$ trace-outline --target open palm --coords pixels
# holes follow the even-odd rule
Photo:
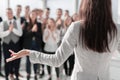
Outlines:
[[[22,50],[16,53],[14,51],[10,50],[8,51],[11,53],[11,57],[7,59],[6,58],[6,62],[9,62],[17,59],[22,57],[30,55],[29,54],[29,50]]]

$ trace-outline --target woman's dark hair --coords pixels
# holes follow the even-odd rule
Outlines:
[[[37,24],[37,20],[36,18],[33,24],[31,17],[30,19],[30,14],[29,16],[29,23],[27,29],[30,30],[33,28],[34,24]],[[33,12],[37,13],[36,12],[36,10],[32,10],[31,14]],[[36,13],[36,15],[37,15],[37,14]]]
[[[110,52],[109,45],[109,44],[114,38],[117,34],[117,31],[116,26],[113,21],[112,16],[111,0],[82,0],[82,2],[80,8],[80,19],[84,21],[81,21],[80,30],[80,36],[79,41],[81,38],[82,42],[82,46],[83,48],[93,50],[93,51],[101,53],[106,52]]]

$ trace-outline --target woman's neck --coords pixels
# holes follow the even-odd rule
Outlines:
[[[35,20],[33,19],[31,21],[33,25],[35,22]]]

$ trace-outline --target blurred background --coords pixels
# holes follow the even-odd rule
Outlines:
[[[78,11],[81,0],[33,0],[35,1],[31,0],[0,0],[0,16],[5,17],[5,11],[7,7],[11,7],[14,11],[16,7],[16,5],[20,4],[21,6],[22,4],[23,10],[21,15],[25,14],[24,13],[24,8],[27,4],[28,5],[32,8],[31,9],[37,8],[46,9],[44,8],[48,7],[50,8],[52,13],[50,15],[51,17],[55,17],[55,12],[57,8],[62,8],[63,10],[67,10],[66,9],[70,11],[70,14],[74,14],[73,13]],[[119,23],[120,21],[120,0],[112,0],[112,3],[113,7],[112,5],[113,9],[113,17],[115,21]]]
[[[54,18],[55,20],[56,16],[56,11],[59,7],[60,8],[63,10],[63,14],[65,10],[69,10],[69,13],[71,17],[74,13],[78,13],[81,0],[0,0],[0,17],[4,20],[8,19],[6,17],[6,8],[12,8],[13,10],[14,16],[16,13],[16,7],[17,5],[21,5],[22,7],[22,11],[20,15],[23,16],[24,16],[25,12],[25,10],[24,10],[26,6],[30,6],[30,10],[37,9],[42,9],[44,12],[44,9],[49,8],[50,8],[50,17]],[[116,51],[115,54],[112,59],[111,62],[110,68],[111,80],[120,80],[120,56],[119,51]],[[120,0],[112,0],[112,4],[113,18],[115,22],[116,23],[120,24]],[[20,80],[26,80],[26,74],[25,70],[26,58],[23,58],[21,61],[20,74],[24,77],[20,77]],[[45,76],[41,78],[38,78],[38,80],[47,80],[49,76],[47,74],[48,74],[47,69],[45,66],[45,70],[44,68],[46,74],[43,75]],[[70,75],[69,77],[68,75],[66,79],[65,72],[62,73],[65,75],[61,75],[64,77],[59,80],[70,80]],[[53,79],[53,80],[57,80],[56,75],[54,68],[53,69],[53,73],[52,71]],[[2,72],[4,75],[4,64],[3,55],[2,58]],[[32,78],[29,80],[34,80],[33,69],[32,70]],[[1,77],[0,76],[0,80],[5,80],[5,78]],[[64,17],[65,16],[62,16],[62,20]]]

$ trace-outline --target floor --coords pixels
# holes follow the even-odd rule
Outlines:
[[[20,80],[26,80],[26,74],[25,69],[24,71],[22,67],[20,70],[20,74],[24,77],[20,77]],[[48,80],[49,77],[47,71],[46,66],[45,69],[45,74],[43,78],[40,78],[38,74],[38,80]],[[52,68],[52,80],[57,80],[55,70],[56,69]],[[64,74],[64,72],[60,80],[70,80],[70,77],[66,77]],[[31,79],[29,80],[34,80],[34,75],[32,70]],[[0,80],[6,80],[4,78],[0,77]],[[23,64],[23,66],[24,66],[24,65]]]

